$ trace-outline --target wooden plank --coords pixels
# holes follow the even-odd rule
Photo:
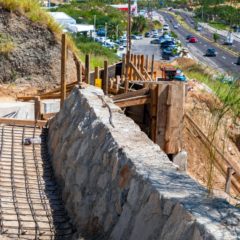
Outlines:
[[[141,56],[139,55],[137,55],[137,63],[136,67],[139,71],[140,68],[140,66]]]
[[[34,99],[34,108],[35,116],[35,120],[40,120],[41,116],[42,109],[41,108],[41,100],[39,96],[36,96]]]
[[[159,85],[151,85],[150,90],[151,101],[150,104],[150,115],[151,119],[150,124],[151,124],[150,131],[151,129],[150,134],[151,140],[155,143],[156,143],[157,137],[157,117],[158,101],[157,102],[158,97]]]
[[[62,34],[62,43],[61,60],[61,102],[60,104],[62,108],[64,101],[66,98],[66,53],[67,49],[66,38],[66,34],[64,34],[66,33]]]
[[[121,73],[121,77],[122,79],[125,74],[126,62],[126,56],[124,53],[122,56],[122,66]]]
[[[85,82],[88,84],[90,84],[90,56],[88,53],[85,57]]]
[[[43,120],[36,120],[38,121],[30,120],[15,119],[7,118],[0,118],[0,124],[5,124],[21,126],[31,126],[44,127],[47,123],[47,121]]]
[[[140,62],[140,70],[143,75],[144,71],[144,55],[139,56],[141,57]]]
[[[112,97],[114,101],[122,99],[130,98],[132,97],[141,96],[145,95],[149,93],[149,88],[142,88],[144,89],[137,90],[133,92],[124,93],[122,94],[116,95]]]
[[[48,119],[53,117],[58,113],[56,112],[52,113],[47,113],[41,114],[41,119],[44,120],[48,120]]]
[[[129,69],[130,56],[130,52],[128,50],[126,57],[126,65],[125,80],[124,86],[125,90],[125,93],[129,91],[128,90],[129,86],[128,87],[129,83],[128,75]]]
[[[148,73],[146,69],[144,67],[143,72],[145,75],[149,80],[150,81],[152,81],[151,77]]]
[[[173,101],[173,87],[172,85],[168,85],[168,93],[166,105],[167,105],[167,118],[165,128],[165,135],[164,139],[165,141],[165,145],[164,149],[166,153],[169,153],[170,151],[171,132],[171,122],[173,115],[171,107],[172,107]]]
[[[148,73],[149,58],[148,60],[149,57],[150,56],[146,55],[145,68]]]
[[[131,98],[119,100],[114,101],[114,103],[118,106],[122,108],[127,107],[140,105],[149,104],[150,102],[150,95],[146,95],[146,96],[133,97]]]
[[[108,62],[106,59],[104,62],[104,72],[103,83],[103,87],[102,85],[104,93],[105,94],[107,95],[108,93]]]
[[[130,62],[129,65],[132,69],[133,67],[133,71],[134,70],[137,77],[141,79],[139,80],[146,81],[144,77],[136,67],[135,64],[134,66],[132,62]]]

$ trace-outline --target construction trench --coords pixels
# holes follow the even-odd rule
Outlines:
[[[33,119],[0,118],[0,239],[74,239],[148,240],[152,239],[167,240],[234,240],[240,239],[240,210],[222,199],[209,196],[208,191],[184,172],[186,166],[178,166],[168,159],[182,150],[182,129],[184,118],[185,82],[174,81],[163,74],[163,78],[157,81],[152,62],[150,71],[143,57],[131,55],[122,60],[120,72],[117,65],[109,67],[105,60],[104,69],[95,68],[95,72],[90,73],[88,55],[84,68],[76,59],[77,81],[67,84],[63,73],[61,87],[37,96],[18,96],[18,100],[29,101],[34,107]],[[225,160],[219,163],[223,173],[227,174],[230,167],[234,170],[226,179],[227,191],[239,190],[238,168]],[[43,110],[43,103],[47,98],[59,101],[51,104],[51,111]],[[163,73],[177,71],[171,68],[165,69]],[[116,79],[110,79],[116,75]],[[101,79],[101,84],[97,83]]]
[[[6,119],[7,123],[1,119],[1,160],[1,190],[0,194],[1,236],[13,239],[128,239],[170,239],[198,240],[205,239],[239,239],[240,211],[223,200],[209,197],[206,189],[198,184],[171,162],[163,151],[147,137],[133,121],[125,115],[119,107],[114,104],[112,99],[104,95],[101,89],[85,85],[81,87],[75,87],[56,116],[48,121],[35,121],[12,120]]]

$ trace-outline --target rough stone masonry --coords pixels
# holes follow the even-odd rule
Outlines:
[[[56,177],[62,189],[62,194],[68,213],[77,229],[86,239],[137,240],[193,240],[212,239],[225,240],[240,239],[240,209],[235,208],[221,199],[209,198],[206,190],[187,175],[178,171],[174,165],[160,148],[151,141],[130,118],[126,117],[119,107],[114,105],[110,99],[105,97],[100,89],[90,86],[83,89],[74,89],[61,110],[49,123],[49,149]]]

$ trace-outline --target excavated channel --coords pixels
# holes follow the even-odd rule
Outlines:
[[[15,239],[40,239],[44,240],[55,239],[72,239],[74,231],[69,219],[65,211],[58,187],[55,181],[51,163],[49,159],[46,142],[48,130],[47,128],[40,129],[35,127],[0,125],[0,235]],[[30,139],[29,145],[23,143]]]

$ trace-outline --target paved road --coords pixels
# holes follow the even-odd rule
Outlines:
[[[143,38],[142,40],[138,40],[134,41],[133,45],[132,46],[132,52],[135,54],[140,54],[149,55],[149,59],[154,53],[155,60],[161,60],[161,51],[159,45],[151,44],[150,45],[150,41],[154,38]]]
[[[200,61],[218,70],[226,72],[232,75],[238,76],[239,78],[240,67],[235,64],[237,60],[237,58],[226,52],[220,48],[210,43],[203,38],[198,38],[199,42],[194,44],[190,44],[186,42],[185,37],[189,34],[193,34],[181,26],[180,25],[178,29],[173,29],[173,25],[177,24],[177,22],[175,18],[171,15],[167,13],[163,12],[161,12],[161,14],[174,32],[176,33],[183,44],[188,47],[192,55],[194,56]],[[207,52],[205,51],[209,48],[215,48],[217,51],[217,57],[211,57],[213,58],[206,57],[203,55]]]
[[[194,18],[185,13],[179,13],[179,14],[185,21],[190,27],[194,29],[195,25],[194,27]],[[213,33],[206,28],[203,28],[202,32],[201,30],[201,34],[207,38],[212,41],[213,39]],[[240,50],[240,42],[236,41],[234,41],[233,46],[227,46],[231,49],[237,52],[239,52]],[[220,38],[219,43],[224,44],[225,40],[225,37],[221,35],[220,34]]]

